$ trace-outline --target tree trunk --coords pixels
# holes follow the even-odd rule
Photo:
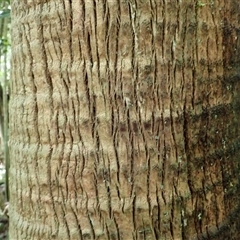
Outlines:
[[[10,178],[11,189],[10,228],[10,239],[171,239],[240,239],[238,183],[239,178],[240,144],[239,131],[240,63],[240,4],[237,0],[201,1],[108,0],[50,1],[24,1],[12,0],[12,71],[10,113],[10,157],[11,161]]]

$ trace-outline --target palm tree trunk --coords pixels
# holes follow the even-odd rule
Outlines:
[[[10,239],[193,239],[218,236],[218,239],[236,239],[240,237],[237,222],[233,220],[239,208],[238,186],[239,170],[239,74],[239,26],[238,15],[240,4],[233,0],[204,3],[200,1],[111,1],[41,1],[28,3],[12,0],[12,73],[10,113],[11,203]]]

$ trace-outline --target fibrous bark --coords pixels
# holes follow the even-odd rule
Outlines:
[[[239,10],[240,4],[233,0],[205,1],[139,1],[85,0],[73,1],[22,1],[12,0],[12,82],[10,111],[11,187],[11,218],[10,231],[11,239],[202,239],[226,236],[237,240],[239,236],[235,219],[238,209],[239,149],[240,145],[239,132]]]

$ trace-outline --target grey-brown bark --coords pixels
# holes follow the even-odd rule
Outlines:
[[[228,236],[232,239],[239,237],[233,216],[238,210],[239,146],[239,36],[238,3],[232,0],[203,3],[199,1],[96,1],[51,1],[21,2],[14,0],[12,4],[12,91],[10,108],[11,148],[11,215],[10,234],[12,239],[191,239],[198,237]]]

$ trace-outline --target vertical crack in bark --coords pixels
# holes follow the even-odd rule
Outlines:
[[[172,239],[176,239],[174,237],[174,230],[173,226],[174,228],[173,224],[175,219],[174,219],[175,203],[174,192],[174,188],[172,191],[172,196],[171,207],[170,226],[170,231]]]
[[[70,234],[70,230],[67,219],[66,218],[66,213],[67,215],[66,210],[66,201],[63,200],[62,204],[60,205],[61,207],[62,213],[62,217],[65,228],[67,233],[68,239],[72,239],[69,237],[71,236]],[[65,199],[63,193],[62,191],[62,199]]]
[[[173,107],[173,103],[171,100],[170,107],[170,116],[171,132],[173,141],[173,145],[172,147],[174,148],[175,154],[175,159],[177,166],[177,173],[176,182],[173,178],[173,186],[177,185],[178,184],[178,180],[181,168],[181,164],[179,160],[178,146],[177,145],[175,133],[176,133],[176,129],[174,127]],[[171,87],[170,94],[170,98],[173,99],[173,94],[172,89]]]
[[[111,32],[113,34],[114,32],[114,40],[115,46],[112,48],[117,52],[112,54],[113,62],[113,66],[114,70],[115,71],[111,72],[114,81],[109,81],[109,94],[111,101],[115,107],[116,108],[118,108],[117,101],[114,101],[116,96],[116,92],[115,92],[119,83],[120,79],[118,79],[116,69],[117,71],[118,56],[117,58],[119,51],[119,40],[120,20],[120,6],[118,2],[117,5],[117,9],[116,13],[114,10],[114,14],[116,14],[114,21],[113,20],[114,24],[109,24],[109,29],[107,38],[108,40],[108,44],[107,48],[108,50],[108,55],[109,57],[112,53],[109,52],[109,51],[112,47],[109,44],[110,44],[109,40],[111,36]],[[111,15],[110,18],[110,19],[107,17],[107,21],[109,20],[111,19]],[[114,28],[114,30],[111,29]],[[111,64],[111,61],[109,63]],[[110,67],[111,70],[111,65]],[[110,59],[111,60],[111,56]]]
[[[164,47],[165,43],[165,39],[166,23],[166,15],[167,13],[166,8],[166,4],[165,0],[163,0],[162,3],[162,16],[163,20],[162,25],[163,23],[162,30],[162,59],[165,59],[165,51]]]
[[[121,24],[120,15],[120,3],[117,3],[116,9],[113,10],[115,19],[114,21],[115,25],[110,24],[113,12],[109,10],[109,5],[105,4],[104,20],[106,24],[106,32],[105,36],[107,47],[107,54],[106,58],[107,62],[107,68],[110,69],[110,74],[106,74],[110,77],[112,76],[113,82],[111,80],[108,85],[108,96],[110,96],[111,106],[112,104],[111,112],[112,124],[111,124],[113,140],[115,159],[117,167],[116,171],[118,184],[120,184],[120,162],[119,155],[118,151],[119,151],[118,147],[119,143],[119,128],[118,130],[120,112],[118,103],[119,99],[118,85],[122,85],[121,73],[119,78],[116,71],[118,67],[117,62],[118,64],[119,44],[119,40],[120,22]],[[109,51],[111,48],[111,41],[110,43],[111,36],[114,37],[115,49],[116,49],[116,54],[110,55],[113,54]],[[113,64],[114,72],[111,71],[111,64]],[[112,36],[111,34],[115,33],[115,36]],[[111,61],[113,57],[113,63]],[[105,93],[104,98],[106,94]]]
[[[96,207],[99,212],[100,212],[100,201],[99,196],[100,198],[98,188],[98,165],[95,161],[94,163],[94,169],[95,171],[93,175],[93,178],[95,189],[96,205],[98,207]]]
[[[131,23],[133,36],[132,41],[132,62],[133,72],[133,76],[135,76],[135,74],[134,74],[137,68],[136,67],[137,62],[135,62],[136,58],[137,58],[138,44],[138,39],[136,27],[136,20],[137,8],[135,0],[131,1],[133,2],[128,2],[128,4],[130,16]],[[134,79],[132,80],[137,80],[133,77]]]
[[[78,116],[76,112],[77,110],[77,106],[75,106],[73,97],[71,96],[69,100],[69,105],[71,105],[73,121],[70,121],[69,119],[69,128],[71,140],[72,144],[74,144],[77,142],[75,141],[80,139],[81,135],[76,137],[79,138],[77,139],[73,139],[76,138],[74,133],[74,137],[73,138],[73,134],[78,128],[78,123],[77,125],[78,120]],[[71,82],[70,78],[69,81],[70,82]],[[71,126],[72,125],[74,126]]]
[[[91,116],[91,121],[92,127],[91,131],[92,135],[92,139],[94,139],[95,143],[94,142],[95,146],[95,151],[99,151],[99,138],[97,130],[98,120],[96,117],[96,110],[97,112],[96,105],[96,96],[94,95],[92,96],[91,97],[91,103],[92,107],[90,112]]]
[[[92,237],[92,239],[96,239],[96,235],[94,230],[94,226],[93,222],[91,218],[91,214],[88,210],[87,215],[91,229]]]
[[[47,58],[46,49],[44,41],[44,32],[43,25],[41,17],[41,15],[39,15],[39,20],[37,17],[38,34],[39,46],[41,49],[42,56],[43,61],[41,61],[43,65],[44,73],[46,82],[48,85],[50,105],[52,106],[52,101],[53,89],[53,85],[50,72],[49,71]]]
[[[150,189],[150,179],[151,169],[151,165],[149,153],[147,147],[148,146],[145,146],[146,156],[147,164],[148,168],[147,175],[147,194],[148,204],[149,212],[149,216],[151,216],[152,207],[151,204]]]
[[[80,156],[82,156],[82,162],[81,160],[82,164],[80,172],[80,176],[83,177],[83,172],[85,168],[86,164],[85,151],[87,151],[83,145],[83,149],[82,147],[81,151],[79,151]]]
[[[195,228],[197,235],[202,234],[202,217],[203,217],[202,215],[201,206],[198,206],[202,204],[201,203],[199,199],[200,197],[198,192],[196,195],[195,205],[194,218],[194,219]]]
[[[67,19],[68,24],[69,28],[68,31],[69,29],[69,47],[70,61],[70,65],[69,69],[71,69],[73,64],[74,58],[73,59],[74,54],[73,41],[73,34],[72,36],[73,30],[73,11],[72,0],[69,0],[69,10],[68,8],[69,15]]]
[[[207,63],[208,79],[211,79],[211,72],[212,72],[211,68],[211,64],[210,55],[209,57],[210,53],[209,44],[210,40],[208,37],[207,39],[206,53],[207,57]],[[211,106],[209,99],[209,97],[211,93],[211,87],[210,89],[208,85],[207,87],[207,92],[205,97],[207,104],[207,108]]]
[[[220,42],[219,43],[220,38],[219,40],[218,29],[218,25],[216,23],[216,19],[215,21],[216,15],[215,17],[214,11],[216,11],[214,6],[214,2],[209,3],[211,4],[211,7],[210,7],[212,11],[211,10],[212,21],[214,26],[215,32],[215,41],[217,52],[218,54],[219,50]]]
[[[198,28],[199,22],[198,20],[200,16],[198,13],[198,7],[197,5],[199,4],[195,3],[195,7],[194,10],[195,12],[194,17],[195,15],[196,30],[194,35],[195,39],[195,45],[194,43],[195,47],[196,55],[195,59],[196,61],[196,65],[200,64],[199,63],[199,55],[198,51],[199,45],[199,37],[198,32],[199,26]]]
[[[195,86],[196,76],[195,63],[193,59],[193,63],[192,76],[192,102],[191,100],[192,106],[193,111],[195,108]]]
[[[192,172],[191,166],[191,162],[190,164],[191,158],[189,144],[189,135],[188,128],[189,124],[187,111],[186,108],[186,100],[185,100],[183,108],[183,125],[184,145],[186,158],[187,166],[187,180],[189,189],[191,194],[192,201],[193,203],[193,188],[192,177],[191,170]]]
[[[85,30],[84,25],[86,21],[86,11],[85,0],[80,0],[80,4],[79,5],[81,8],[82,16],[81,17],[83,18],[82,21],[83,19],[82,24],[83,22],[82,28],[85,34]]]
[[[111,234],[108,227],[107,223],[105,223],[106,234],[105,234],[107,238],[107,240],[110,240],[111,238]]]
[[[159,239],[161,234],[161,225],[162,221],[161,216],[161,208],[160,206],[161,202],[160,204],[159,194],[160,190],[159,192],[158,183],[156,186],[156,196],[157,208],[157,212],[155,221],[153,225],[154,226],[154,230],[156,239]]]
[[[119,185],[117,184],[115,184],[116,189],[117,193],[118,200],[121,202],[122,200],[120,192]]]
[[[71,206],[71,210],[74,216],[75,222],[78,228],[78,236],[80,240],[83,240],[82,235],[83,237],[83,235],[79,219],[78,220],[78,216],[76,212],[77,207],[75,205],[75,209],[72,207]]]
[[[186,61],[185,56],[185,46],[186,42],[187,28],[186,23],[187,25],[188,17],[187,19],[188,13],[188,7],[185,11],[184,16],[186,16],[186,17],[183,21],[183,31],[182,35],[183,33],[182,48],[182,62],[183,60],[182,65],[182,84],[181,82],[182,90],[181,88],[182,92],[181,94],[182,98],[182,101],[184,101],[184,109],[186,106],[186,92],[184,91],[185,89],[186,84],[185,83],[185,68],[186,64],[185,59]]]
[[[54,29],[54,30],[53,31],[51,24],[49,27],[49,31],[50,37],[52,41],[53,44],[52,45],[51,49],[50,48],[49,46],[48,49],[48,55],[51,59],[53,62],[53,57],[50,50],[51,50],[54,49],[54,51],[56,55],[58,58],[58,60],[61,59],[61,50],[59,49],[59,45],[56,44],[54,40],[53,42],[54,36],[53,38],[54,34],[55,36],[54,31],[55,30],[56,33],[58,37],[58,41],[56,42],[60,42],[60,39],[56,29]],[[60,16],[57,17],[60,19]],[[59,57],[59,53],[60,51],[60,55]],[[58,47],[58,51],[57,49]]]
[[[136,239],[136,230],[137,232],[136,225],[136,196],[135,191],[131,197],[132,199],[132,218],[133,228],[132,235],[133,233],[133,238]]]
[[[58,234],[60,225],[59,223],[59,219],[57,213],[56,206],[54,200],[55,195],[53,194],[52,183],[51,165],[51,162],[53,150],[52,146],[50,144],[49,148],[48,153],[46,157],[47,169],[47,176],[49,185],[48,183],[47,187],[49,188],[49,193],[51,198],[54,218],[56,226],[55,232],[53,234],[59,235]],[[49,144],[51,140],[50,136],[50,134],[48,131],[48,140]]]
[[[78,170],[78,166],[79,156],[78,158],[75,154],[74,158],[73,163],[74,161],[74,169],[72,173],[73,185],[74,196],[75,202],[74,200],[76,210],[77,208],[78,195],[77,188],[77,180],[76,182],[78,175],[79,171],[78,173],[79,168]]]
[[[111,239],[114,239],[116,235],[117,237],[118,238],[116,239],[121,240],[120,230],[116,219],[113,213],[113,220],[115,225],[116,233],[115,235],[114,233],[114,238]]]
[[[71,178],[73,177],[70,176],[69,178],[69,173],[70,167],[69,167],[71,159],[71,155],[73,143],[71,138],[71,143],[69,143],[69,149],[68,151],[70,152],[66,153],[64,154],[66,154],[65,157],[66,164],[64,165],[66,165],[65,169],[66,167],[65,172],[65,176],[64,176],[66,188],[65,187],[66,193],[66,194],[65,198],[62,199],[66,200],[69,199],[69,185],[68,178],[72,179]],[[71,190],[71,185],[70,188]]]
[[[113,119],[115,118],[115,115],[113,111],[112,112],[112,126],[114,126],[113,139],[114,150],[115,156],[117,167],[117,181],[119,186],[120,184],[120,162],[118,150],[119,148],[118,149],[119,141],[118,139],[119,135],[118,124],[116,123],[119,123],[119,119],[117,120]],[[119,114],[116,115],[119,116]],[[119,110],[118,111],[119,113]]]
[[[150,32],[152,33],[151,44],[152,56],[155,62],[156,53],[156,49],[154,48],[155,44],[155,35],[154,31],[156,28],[156,23],[157,13],[155,9],[156,7],[156,5],[155,0],[153,4],[153,0],[149,0],[149,2],[151,14],[150,24],[151,28]]]
[[[122,209],[121,209],[123,214],[124,212],[125,214],[125,198],[120,199],[122,200]]]
[[[221,176],[222,178],[222,185],[224,193],[224,199],[223,197],[224,202],[224,206],[222,207],[224,207],[226,212],[228,211],[227,201],[225,193],[226,188],[227,188],[225,179],[227,178],[225,176],[226,172],[224,164],[225,165],[224,161],[226,160],[224,159],[226,157],[223,154],[224,158],[222,159],[220,161]]]
[[[148,211],[150,217],[151,215],[152,208],[151,206],[150,189],[150,182],[151,166],[151,162],[148,147],[147,142],[144,131],[144,125],[142,121],[140,110],[141,111],[137,104],[138,117],[139,125],[138,127],[140,130],[144,145],[145,151],[145,156],[147,164],[147,193],[146,193],[148,205]]]
[[[92,138],[94,135],[94,128],[95,120],[94,118],[95,114],[91,111],[95,111],[95,105],[94,100],[95,100],[92,95],[95,93],[93,93],[92,84],[92,70],[93,64],[91,42],[91,36],[88,29],[88,27],[87,23],[85,27],[84,25],[84,32],[85,48],[86,46],[85,52],[86,52],[84,56],[84,70],[86,71],[85,74],[85,85],[87,98],[88,100],[89,112],[91,115],[90,117],[92,121]]]
[[[134,153],[134,140],[133,133],[130,120],[131,119],[130,116],[129,109],[125,110],[127,111],[126,115],[127,121],[127,129],[129,137],[129,146],[126,147],[130,150],[128,150],[128,161],[130,161],[130,171],[128,177],[128,182],[131,186],[130,196],[132,197],[134,193],[134,164],[135,160]],[[127,106],[126,107],[127,109]]]
[[[179,201],[181,212],[180,211],[181,225],[181,235],[183,240],[187,239],[186,236],[186,228],[185,228],[187,225],[187,220],[185,215],[186,209],[187,208],[183,206],[184,202],[184,200],[182,196],[179,196]]]
[[[61,26],[65,25],[67,21],[67,15],[66,11],[65,0],[61,0],[62,4],[61,5],[59,5],[63,7],[63,11],[62,12],[64,15],[63,19],[61,19]]]
[[[166,186],[165,185],[166,167],[166,163],[167,157],[166,158],[167,153],[166,144],[165,137],[163,141],[162,158],[162,163],[161,174],[162,172],[161,177],[162,177],[161,181],[162,179],[161,186],[161,192],[164,203],[166,205],[167,201],[166,203],[165,190]],[[162,112],[161,114],[162,123],[163,133],[164,131],[164,117]],[[161,153],[161,150],[160,151]]]
[[[104,175],[107,175],[105,179],[105,186],[107,190],[108,204],[108,214],[110,219],[112,219],[112,206],[111,191],[110,187],[111,185],[110,178],[109,174],[110,176],[110,170],[108,167],[108,170],[106,174]]]
[[[100,77],[100,64],[99,51],[100,49],[98,45],[98,41],[97,36],[98,36],[97,21],[98,21],[97,14],[97,6],[95,1],[93,1],[93,8],[92,19],[93,17],[92,23],[92,27],[91,29],[93,30],[92,35],[92,41],[95,48],[94,50],[95,58],[95,62],[93,62],[93,68],[95,67],[94,71],[96,74],[96,80],[94,86],[97,87],[101,88],[103,84]],[[96,63],[97,67],[96,69],[95,65]],[[103,95],[104,97],[104,94]]]
[[[91,99],[90,94],[89,81],[86,69],[86,63],[84,60],[84,84],[86,95],[87,100],[88,104],[87,103],[89,110],[89,114],[91,111],[91,101],[90,103]]]

